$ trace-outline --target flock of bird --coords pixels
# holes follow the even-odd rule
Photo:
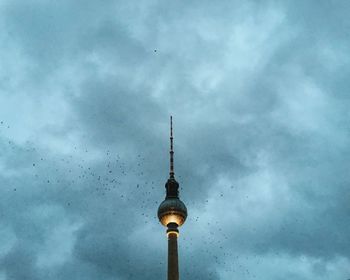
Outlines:
[[[74,203],[81,199],[84,195],[88,195],[102,204],[111,203],[111,213],[101,213],[108,215],[117,215],[125,218],[125,223],[129,222],[123,211],[128,207],[132,207],[135,216],[141,224],[158,225],[156,210],[165,193],[164,184],[167,178],[165,173],[163,179],[149,180],[152,175],[147,172],[147,159],[141,153],[126,160],[120,155],[110,150],[106,150],[97,160],[90,160],[88,156],[90,149],[74,146],[71,153],[64,155],[51,154],[40,147],[36,147],[33,143],[27,142],[24,146],[18,145],[12,140],[8,140],[7,144],[14,153],[6,156],[21,157],[28,160],[22,168],[26,170],[31,169],[30,173],[33,179],[33,183],[38,185],[45,189],[49,188],[61,192],[69,192],[78,188],[79,192],[72,192],[64,203],[66,208],[74,208]],[[238,272],[246,277],[255,278],[255,274],[251,274],[240,261],[239,257],[233,253],[227,245],[229,241],[229,236],[222,229],[219,216],[215,222],[207,222],[208,233],[200,237],[183,236],[180,244],[183,248],[184,262],[201,256],[213,265],[225,267],[226,271]],[[188,277],[193,274],[193,269],[202,269],[202,261],[191,261],[191,266],[184,267],[184,274]],[[190,211],[189,220],[190,227],[205,222],[198,216],[192,217]],[[0,121],[0,129],[10,129],[10,125]],[[15,186],[12,191],[19,192],[24,186]],[[209,276],[216,280],[216,273],[208,271]],[[165,269],[163,261],[158,264],[160,270]],[[189,208],[194,207],[195,203],[186,202]],[[197,237],[201,239],[202,246],[198,247]],[[126,260],[127,265],[133,266],[131,260]],[[73,197],[78,193],[82,197]],[[224,194],[220,194],[220,198],[224,198]],[[109,198],[113,198],[113,203],[110,202]],[[207,198],[202,204],[208,203]],[[1,132],[3,140],[5,134]],[[160,226],[159,231],[164,230]]]

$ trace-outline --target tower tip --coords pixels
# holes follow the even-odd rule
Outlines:
[[[174,178],[174,159],[173,142],[173,130],[172,119],[172,115],[170,115],[170,178]]]

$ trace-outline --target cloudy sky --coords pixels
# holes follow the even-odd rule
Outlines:
[[[156,211],[165,194],[164,185],[168,176],[169,116],[173,114],[175,141],[175,174],[181,186],[181,197],[188,207],[188,220],[180,230],[179,246],[181,279],[221,280],[304,280],[319,279],[346,280],[350,278],[350,174],[349,169],[350,147],[350,5],[348,1],[172,1],[0,0],[0,280],[83,280],[166,279],[166,232],[156,219]]]

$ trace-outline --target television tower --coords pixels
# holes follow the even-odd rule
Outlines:
[[[166,232],[168,239],[168,280],[179,280],[178,248],[177,241],[179,234],[178,228],[184,223],[187,217],[187,209],[184,203],[180,200],[179,195],[179,183],[175,180],[174,165],[173,135],[172,120],[172,115],[170,118],[170,169],[169,178],[165,184],[166,192],[166,196],[164,201],[160,205],[158,209],[158,216],[159,220],[163,226],[168,227]]]

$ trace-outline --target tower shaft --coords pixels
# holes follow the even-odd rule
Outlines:
[[[168,236],[168,280],[179,280],[179,273],[178,256],[177,233],[169,233]]]

